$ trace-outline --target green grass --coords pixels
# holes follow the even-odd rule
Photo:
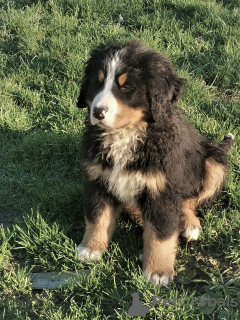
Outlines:
[[[3,225],[0,229],[0,319],[124,319],[121,297],[125,302],[125,311],[132,301],[131,293],[138,291],[142,302],[151,307],[144,319],[239,319],[240,255],[240,159],[239,155],[240,111],[240,52],[239,48],[240,30],[240,1],[188,0],[57,0],[36,1],[32,0],[0,0],[0,221]],[[210,209],[201,210],[203,232],[198,242],[188,244],[181,239],[178,252],[175,280],[167,287],[159,288],[145,282],[141,274],[141,265],[137,258],[137,253],[141,246],[141,229],[133,224],[120,220],[110,248],[99,263],[89,265],[92,274],[84,283],[79,277],[79,285],[62,289],[37,291],[31,289],[30,272],[81,270],[85,268],[75,257],[75,245],[80,243],[84,230],[82,195],[81,136],[86,112],[77,110],[75,104],[80,88],[83,68],[91,50],[98,44],[116,40],[125,41],[136,37],[144,40],[150,46],[165,54],[174,64],[179,75],[187,79],[186,91],[179,104],[199,132],[220,141],[227,132],[235,134],[236,144],[230,153],[230,175],[222,193]],[[153,295],[169,298],[208,296],[225,299],[229,296],[238,300],[238,306],[218,306],[212,309],[196,305],[167,307],[162,304],[152,305]],[[124,17],[124,26],[119,26],[118,21],[119,13]]]

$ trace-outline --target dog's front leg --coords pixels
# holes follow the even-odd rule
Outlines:
[[[142,258],[143,262],[143,272],[145,280],[155,284],[166,285],[173,279],[174,273],[174,263],[177,250],[178,239],[180,230],[179,227],[180,223],[181,207],[182,200],[178,195],[169,188],[166,188],[165,192],[161,192],[156,196],[153,195],[146,192],[139,200],[139,206],[143,215],[143,254]]]
[[[78,257],[82,262],[86,262],[90,260],[95,261],[99,260],[106,249],[107,249],[111,239],[116,226],[116,221],[119,214],[119,209],[114,207],[108,203],[104,201],[101,206],[97,205],[93,210],[100,210],[95,218],[91,222],[87,216],[85,218],[86,224],[86,228],[85,233],[83,239],[81,243],[77,248],[77,253]]]
[[[143,243],[144,241],[143,256],[143,273],[146,281],[148,281],[154,284],[166,285],[173,279],[174,273],[174,263],[176,254],[178,238],[178,232],[175,232],[168,236],[162,239],[158,238],[156,230],[152,223],[147,221],[144,224]]]

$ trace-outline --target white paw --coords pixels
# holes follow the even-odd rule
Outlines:
[[[146,281],[150,282],[155,285],[167,286],[170,281],[169,277],[165,275],[164,274],[160,276],[160,275],[156,273],[152,274],[146,271],[143,271],[143,274]]]
[[[187,227],[183,234],[184,237],[189,241],[197,240],[201,231],[198,227],[188,226],[190,227]]]
[[[87,248],[83,246],[79,245],[78,247],[77,245],[77,255],[80,261],[81,260],[82,262],[93,261],[97,261],[101,259],[102,255],[102,253],[98,251],[94,251]]]

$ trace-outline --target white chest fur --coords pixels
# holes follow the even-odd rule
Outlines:
[[[126,170],[126,164],[133,161],[137,159],[136,150],[139,142],[143,143],[146,136],[145,134],[146,126],[139,127],[134,127],[127,130],[125,129],[121,129],[111,134],[106,134],[104,141],[104,147],[110,146],[107,158],[113,158],[113,168],[110,170],[104,170],[103,178],[107,180],[108,186],[108,190],[114,194],[123,202],[129,205],[133,205],[135,197],[143,188],[142,174],[138,171],[132,172]]]
[[[137,152],[138,143],[144,143],[146,136],[146,125],[141,127],[135,127],[128,129],[119,129],[115,131],[107,133],[104,133],[104,138],[103,145],[104,149],[108,148],[109,150],[107,155],[107,159],[111,159],[113,166],[111,169],[103,169],[101,164],[99,162],[93,163],[86,163],[86,167],[90,180],[94,181],[100,178],[107,188],[109,192],[113,193],[120,201],[129,206],[135,206],[135,202],[136,197],[145,187],[154,195],[158,194],[158,192],[164,189],[165,181],[165,176],[162,172],[148,173],[142,173],[140,170],[130,171],[126,169],[126,164],[129,162],[136,161],[138,157]]]

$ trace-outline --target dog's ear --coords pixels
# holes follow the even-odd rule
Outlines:
[[[164,114],[168,113],[170,106],[177,102],[182,93],[185,80],[177,76],[174,71],[170,64],[163,56],[159,55],[157,60],[150,68],[150,81],[148,81],[147,92],[150,106],[153,118],[155,122],[159,122]]]
[[[77,102],[77,107],[80,108],[85,108],[87,107],[86,98],[87,91],[88,87],[88,82],[86,76],[84,76],[82,80],[82,82],[79,96]]]

